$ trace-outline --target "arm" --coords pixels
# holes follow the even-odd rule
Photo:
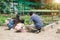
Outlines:
[[[32,16],[29,21],[29,25],[31,25],[33,22]]]

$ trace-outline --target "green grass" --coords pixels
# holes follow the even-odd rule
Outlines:
[[[52,19],[52,17],[50,16],[45,15],[47,16],[43,15],[41,15],[40,17],[42,20],[44,24],[44,26],[50,24]],[[0,19],[0,26],[4,24],[6,19],[8,16],[2,16],[1,14]],[[27,15],[23,16],[20,17],[26,20],[25,21],[24,24],[27,25],[28,25],[29,21],[29,18],[31,18]],[[60,20],[58,16],[58,18],[55,17],[54,20]]]

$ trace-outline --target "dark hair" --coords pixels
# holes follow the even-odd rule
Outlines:
[[[21,22],[19,23],[24,23],[24,19],[23,19],[19,21]]]
[[[19,18],[19,14],[16,14],[16,18]]]
[[[33,14],[33,12],[30,12],[29,15],[32,16]]]

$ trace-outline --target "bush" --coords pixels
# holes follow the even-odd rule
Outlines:
[[[2,26],[4,24],[7,17],[1,16],[0,17],[0,26]]]

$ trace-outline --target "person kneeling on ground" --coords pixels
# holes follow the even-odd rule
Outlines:
[[[29,24],[32,24],[32,21],[34,23],[34,27],[32,25],[28,25],[27,28],[29,30],[35,33],[37,33],[41,32],[41,28],[43,27],[43,23],[41,19],[39,18],[41,17],[36,14],[32,12],[31,12],[28,14],[32,17],[30,17],[30,21]],[[31,28],[35,28],[37,30],[33,31]]]
[[[20,24],[19,22],[15,27],[16,32],[25,32],[24,20],[20,20]]]

